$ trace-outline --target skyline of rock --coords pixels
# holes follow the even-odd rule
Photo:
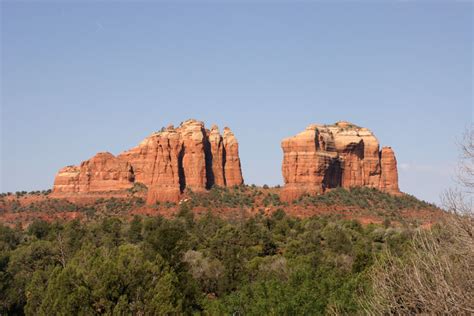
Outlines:
[[[78,193],[117,191],[132,188],[135,183],[142,183],[148,187],[147,203],[151,204],[157,201],[178,201],[181,195],[187,188],[197,192],[209,190],[213,185],[226,186],[239,185],[243,183],[237,140],[231,130],[227,126],[221,136],[217,126],[213,125],[210,131],[206,129],[203,122],[192,119],[182,122],[179,127],[175,128],[171,125],[159,132],[153,133],[138,145],[115,156],[110,153],[100,153],[76,166],[69,166],[61,169],[56,176],[53,188],[53,194],[58,197]]]
[[[189,119],[176,128],[171,125],[147,137],[136,146],[115,156],[107,152],[101,152],[77,166],[68,166],[61,169],[56,176],[53,188],[53,196],[60,197],[101,192],[118,193],[131,188],[137,183],[144,184],[148,189],[146,200],[148,205],[160,201],[178,202],[187,188],[195,192],[204,192],[213,186],[230,187],[244,183],[239,153],[239,145],[234,133],[226,126],[221,134],[216,124],[207,130],[201,120]],[[282,201],[291,201],[304,194],[321,194],[328,190],[338,187],[348,188],[360,186],[372,187],[393,194],[399,194],[397,164],[395,154],[390,147],[380,148],[378,140],[370,130],[341,120],[333,125],[323,125],[313,124],[297,135],[283,139],[281,143],[283,154],[282,172],[284,184],[281,194]]]

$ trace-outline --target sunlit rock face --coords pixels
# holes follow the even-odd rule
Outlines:
[[[361,186],[377,188],[383,191],[394,194],[400,193],[398,186],[398,175],[395,155],[391,148],[385,147],[380,151],[378,140],[368,128],[362,128],[348,122],[338,122],[333,125],[320,125],[314,124],[309,126],[302,132],[293,137],[285,138],[281,144],[284,156],[282,167],[282,172],[285,185],[281,193],[282,200],[291,201],[304,194],[320,194],[331,188],[340,187],[347,188]]]
[[[224,186],[239,185],[243,183],[237,140],[231,130],[226,127],[222,136],[217,126],[213,126],[210,131],[206,129],[203,122],[195,120],[187,120],[176,128],[170,126],[145,138],[139,145],[120,154],[116,157],[109,153],[100,153],[78,166],[65,167],[58,172],[54,183],[53,192],[55,196],[95,192],[110,192],[123,190],[131,188],[136,183],[142,183],[148,187],[147,203],[153,203],[160,201],[178,201],[184,191],[188,188],[194,191],[204,191],[210,189],[213,185]]]
[[[54,184],[54,192],[58,193],[79,192],[90,192],[107,191],[125,189],[130,188],[134,180],[133,170],[130,163],[121,160],[107,152],[103,152],[97,154],[90,159],[83,162],[78,166],[68,166],[60,170],[57,175]]]

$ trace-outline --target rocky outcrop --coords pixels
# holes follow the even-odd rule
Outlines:
[[[281,194],[282,200],[290,201],[304,194],[320,194],[331,188],[340,187],[348,188],[359,186],[373,187],[394,194],[399,193],[396,161],[394,151],[385,146],[380,152],[377,138],[369,130],[347,122],[339,122],[333,125],[310,125],[302,132],[293,137],[287,138],[282,141],[282,147],[284,155],[282,170],[285,185]]]
[[[158,200],[163,201],[174,201],[178,200],[181,192],[180,171],[180,159],[183,149],[180,134],[171,126],[166,129],[158,133],[154,133],[141,142],[138,146],[126,151],[118,156],[119,159],[130,162],[133,167],[135,175],[135,182],[145,184],[148,188],[148,192],[147,201],[152,204]]]
[[[226,127],[222,136],[217,126],[213,126],[210,130],[206,130],[203,122],[192,120],[184,121],[178,128],[170,126],[150,135],[137,146],[115,157],[111,154],[100,154],[78,166],[72,166],[61,169],[56,177],[53,190],[54,195],[88,192],[115,191],[122,190],[132,187],[134,183],[142,183],[148,187],[147,200],[149,204],[159,201],[178,201],[185,190],[202,191],[209,189],[214,185],[223,186],[241,185],[243,182],[238,151],[238,143],[233,133]],[[102,163],[98,163],[98,156],[102,157]]]
[[[397,163],[394,152],[391,147],[383,147],[381,153],[381,176],[379,185],[379,189],[383,191],[395,194],[399,193]]]
[[[97,154],[90,159],[81,163],[80,166],[68,166],[60,170],[57,175],[54,184],[54,193],[85,192],[103,192],[115,190],[121,190],[129,188],[133,185],[134,179],[134,174],[133,169],[130,163],[121,160],[110,153],[106,152],[102,152]]]
[[[243,179],[241,169],[241,165],[239,155],[239,146],[236,138],[232,131],[227,127],[225,127],[223,135],[224,159],[225,163],[224,166],[225,182],[227,186],[239,185],[243,183]]]
[[[213,125],[208,136],[208,138],[210,149],[210,155],[207,155],[210,157],[211,161],[209,165],[211,166],[211,172],[208,171],[207,175],[210,182],[214,182],[217,186],[226,186],[225,169],[225,158],[226,160],[225,150],[222,137],[217,126]]]

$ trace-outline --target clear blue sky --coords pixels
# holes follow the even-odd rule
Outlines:
[[[1,41],[1,146],[1,191],[31,190],[51,188],[56,171],[66,165],[79,163],[102,150],[116,154],[135,145],[152,132],[171,123],[176,125],[188,118],[201,119],[208,125],[231,126],[239,140],[244,178],[247,183],[282,184],[280,139],[301,132],[309,123],[330,123],[340,120],[347,120],[372,129],[382,145],[391,145],[397,153],[401,190],[436,203],[441,192],[451,184],[451,174],[458,155],[455,142],[461,137],[464,128],[472,122],[473,6],[468,2],[409,3],[343,2],[254,3],[246,2],[223,4],[190,1],[173,4],[162,2],[72,2],[2,2]]]

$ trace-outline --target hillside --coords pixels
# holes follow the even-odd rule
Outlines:
[[[41,219],[49,221],[79,219],[86,221],[93,221],[109,216],[114,216],[126,219],[139,215],[171,217],[184,209],[189,210],[199,216],[209,212],[224,218],[248,218],[259,214],[270,215],[280,210],[293,217],[305,218],[317,215],[336,215],[342,218],[359,220],[362,224],[377,223],[391,223],[395,225],[430,225],[438,220],[443,213],[440,209],[433,205],[406,194],[396,196],[373,189],[363,187],[350,189],[336,188],[322,195],[304,195],[290,202],[281,202],[279,195],[281,187],[261,187],[244,185],[227,188],[214,187],[208,192],[196,193],[188,189],[180,202],[157,202],[151,205],[144,203],[147,192],[146,185],[137,185],[123,192],[122,197],[106,197],[102,192],[98,197],[91,194],[77,199],[56,199],[47,192],[4,194],[0,197],[0,221],[9,226],[21,225],[25,227],[35,219]]]
[[[247,315],[325,313],[335,308],[347,313],[354,313],[362,310],[358,299],[369,289],[370,281],[366,273],[374,264],[375,257],[387,249],[402,254],[415,230],[386,222],[382,225],[362,225],[356,221],[330,216],[303,218],[288,216],[283,208],[303,207],[305,203],[324,206],[326,210],[339,207],[366,209],[371,212],[372,207],[419,207],[418,212],[429,206],[414,199],[394,199],[383,202],[375,197],[378,193],[363,191],[338,191],[323,198],[303,199],[293,206],[283,204],[276,199],[272,189],[242,187],[233,189],[214,189],[207,195],[190,194],[189,201],[179,205],[159,205],[152,211],[170,214],[179,210],[176,216],[133,216],[130,221],[119,218],[146,211],[140,198],[99,200],[95,204],[81,206],[44,197],[25,196],[8,203],[8,214],[28,214],[28,220],[41,216],[49,220],[60,217],[65,219],[80,218],[86,221],[73,220],[62,224],[34,220],[26,230],[0,225],[0,234],[2,286],[0,297],[0,313],[53,314],[83,314],[94,315],[114,313],[181,314],[201,313],[215,315],[238,313]],[[234,218],[223,219],[210,213],[195,218],[192,210],[235,210]],[[245,218],[239,217],[238,210],[249,210],[259,204],[263,210]],[[351,199],[362,194],[373,194],[367,205],[359,205]],[[17,223],[27,217],[13,217],[11,224]],[[267,209],[277,209],[268,216],[261,214]]]
[[[388,253],[401,258],[409,254],[413,239],[419,231],[415,226],[433,223],[442,212],[433,206],[409,196],[393,196],[371,189],[335,190],[321,196],[305,196],[292,203],[282,203],[277,196],[279,189],[242,186],[233,188],[214,188],[207,194],[187,192],[182,204],[160,203],[150,207],[145,206],[143,198],[135,196],[144,192],[130,192],[130,198],[99,199],[94,203],[79,204],[53,199],[41,193],[2,197],[1,222],[13,227],[0,225],[0,271],[2,275],[0,297],[0,313],[36,315],[65,314],[193,314],[216,315],[233,314],[250,315],[283,314],[287,315],[340,313],[355,314],[364,312],[366,297],[373,298],[371,276],[379,261]],[[67,219],[63,222],[47,223],[58,219]],[[439,230],[440,225],[434,225],[433,233]],[[27,230],[19,227],[29,223]]]

